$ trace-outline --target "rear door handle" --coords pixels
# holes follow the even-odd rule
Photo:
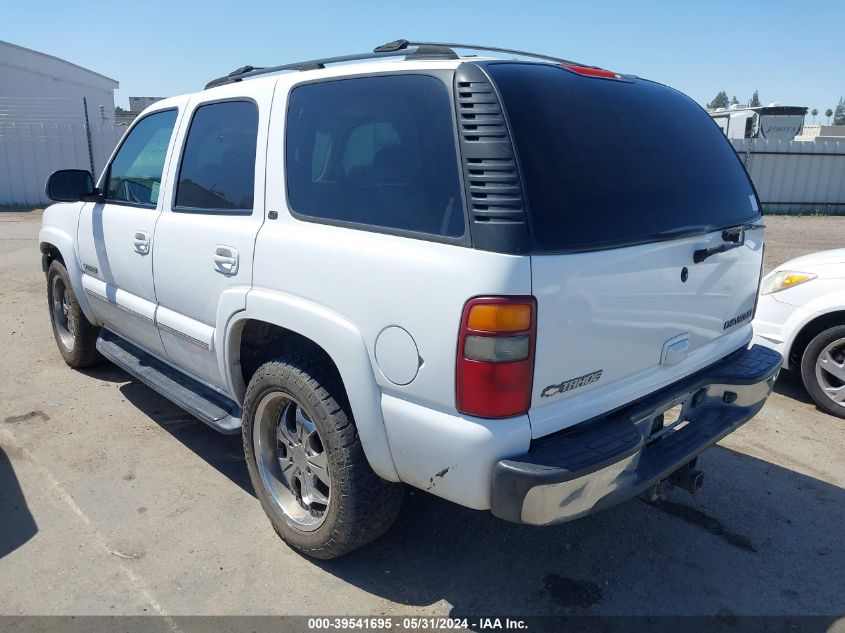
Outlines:
[[[239,255],[237,249],[223,245],[219,245],[215,247],[214,257],[215,269],[222,274],[233,275],[237,274],[239,266]]]
[[[135,231],[133,242],[135,251],[142,255],[147,255],[150,251],[150,235],[143,231]]]

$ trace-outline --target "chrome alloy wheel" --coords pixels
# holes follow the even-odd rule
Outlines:
[[[54,275],[52,282],[51,296],[52,302],[51,309],[56,332],[63,347],[68,350],[72,350],[74,346],[75,328],[73,320],[70,316],[70,306],[68,296],[68,292],[64,280],[58,275]]]
[[[815,373],[816,379],[820,388],[832,401],[840,406],[845,407],[845,338],[841,338],[830,343],[823,349],[816,360]]]
[[[288,394],[280,391],[274,391],[265,395],[258,404],[254,418],[253,439],[256,462],[262,483],[287,520],[294,528],[304,531],[315,531],[324,522],[331,498],[331,486],[327,455],[320,435],[314,423],[299,403]]]

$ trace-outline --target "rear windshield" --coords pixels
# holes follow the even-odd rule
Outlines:
[[[508,115],[527,193],[534,239],[539,248],[573,250],[610,247],[724,228],[752,220],[759,215],[753,189],[729,142],[703,109],[683,94],[659,84],[643,80],[612,80],[584,77],[557,66],[501,62],[486,67],[499,90]]]

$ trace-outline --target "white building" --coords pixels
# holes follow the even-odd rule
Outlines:
[[[114,126],[114,92],[119,86],[117,81],[62,59],[0,40],[0,205],[32,205],[45,203],[44,184],[49,173],[59,168],[80,168],[92,170],[96,176],[103,167],[120,135]]]
[[[129,96],[129,112],[139,113],[154,103],[165,98],[163,97],[143,97]]]

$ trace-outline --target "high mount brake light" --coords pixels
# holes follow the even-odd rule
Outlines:
[[[563,65],[563,67],[576,73],[584,76],[613,79],[618,79],[620,76],[615,72],[603,69],[574,65]]]
[[[458,341],[456,373],[456,407],[461,413],[484,418],[505,418],[523,414],[530,409],[536,332],[536,300],[532,297],[483,297],[470,300],[464,307]]]

